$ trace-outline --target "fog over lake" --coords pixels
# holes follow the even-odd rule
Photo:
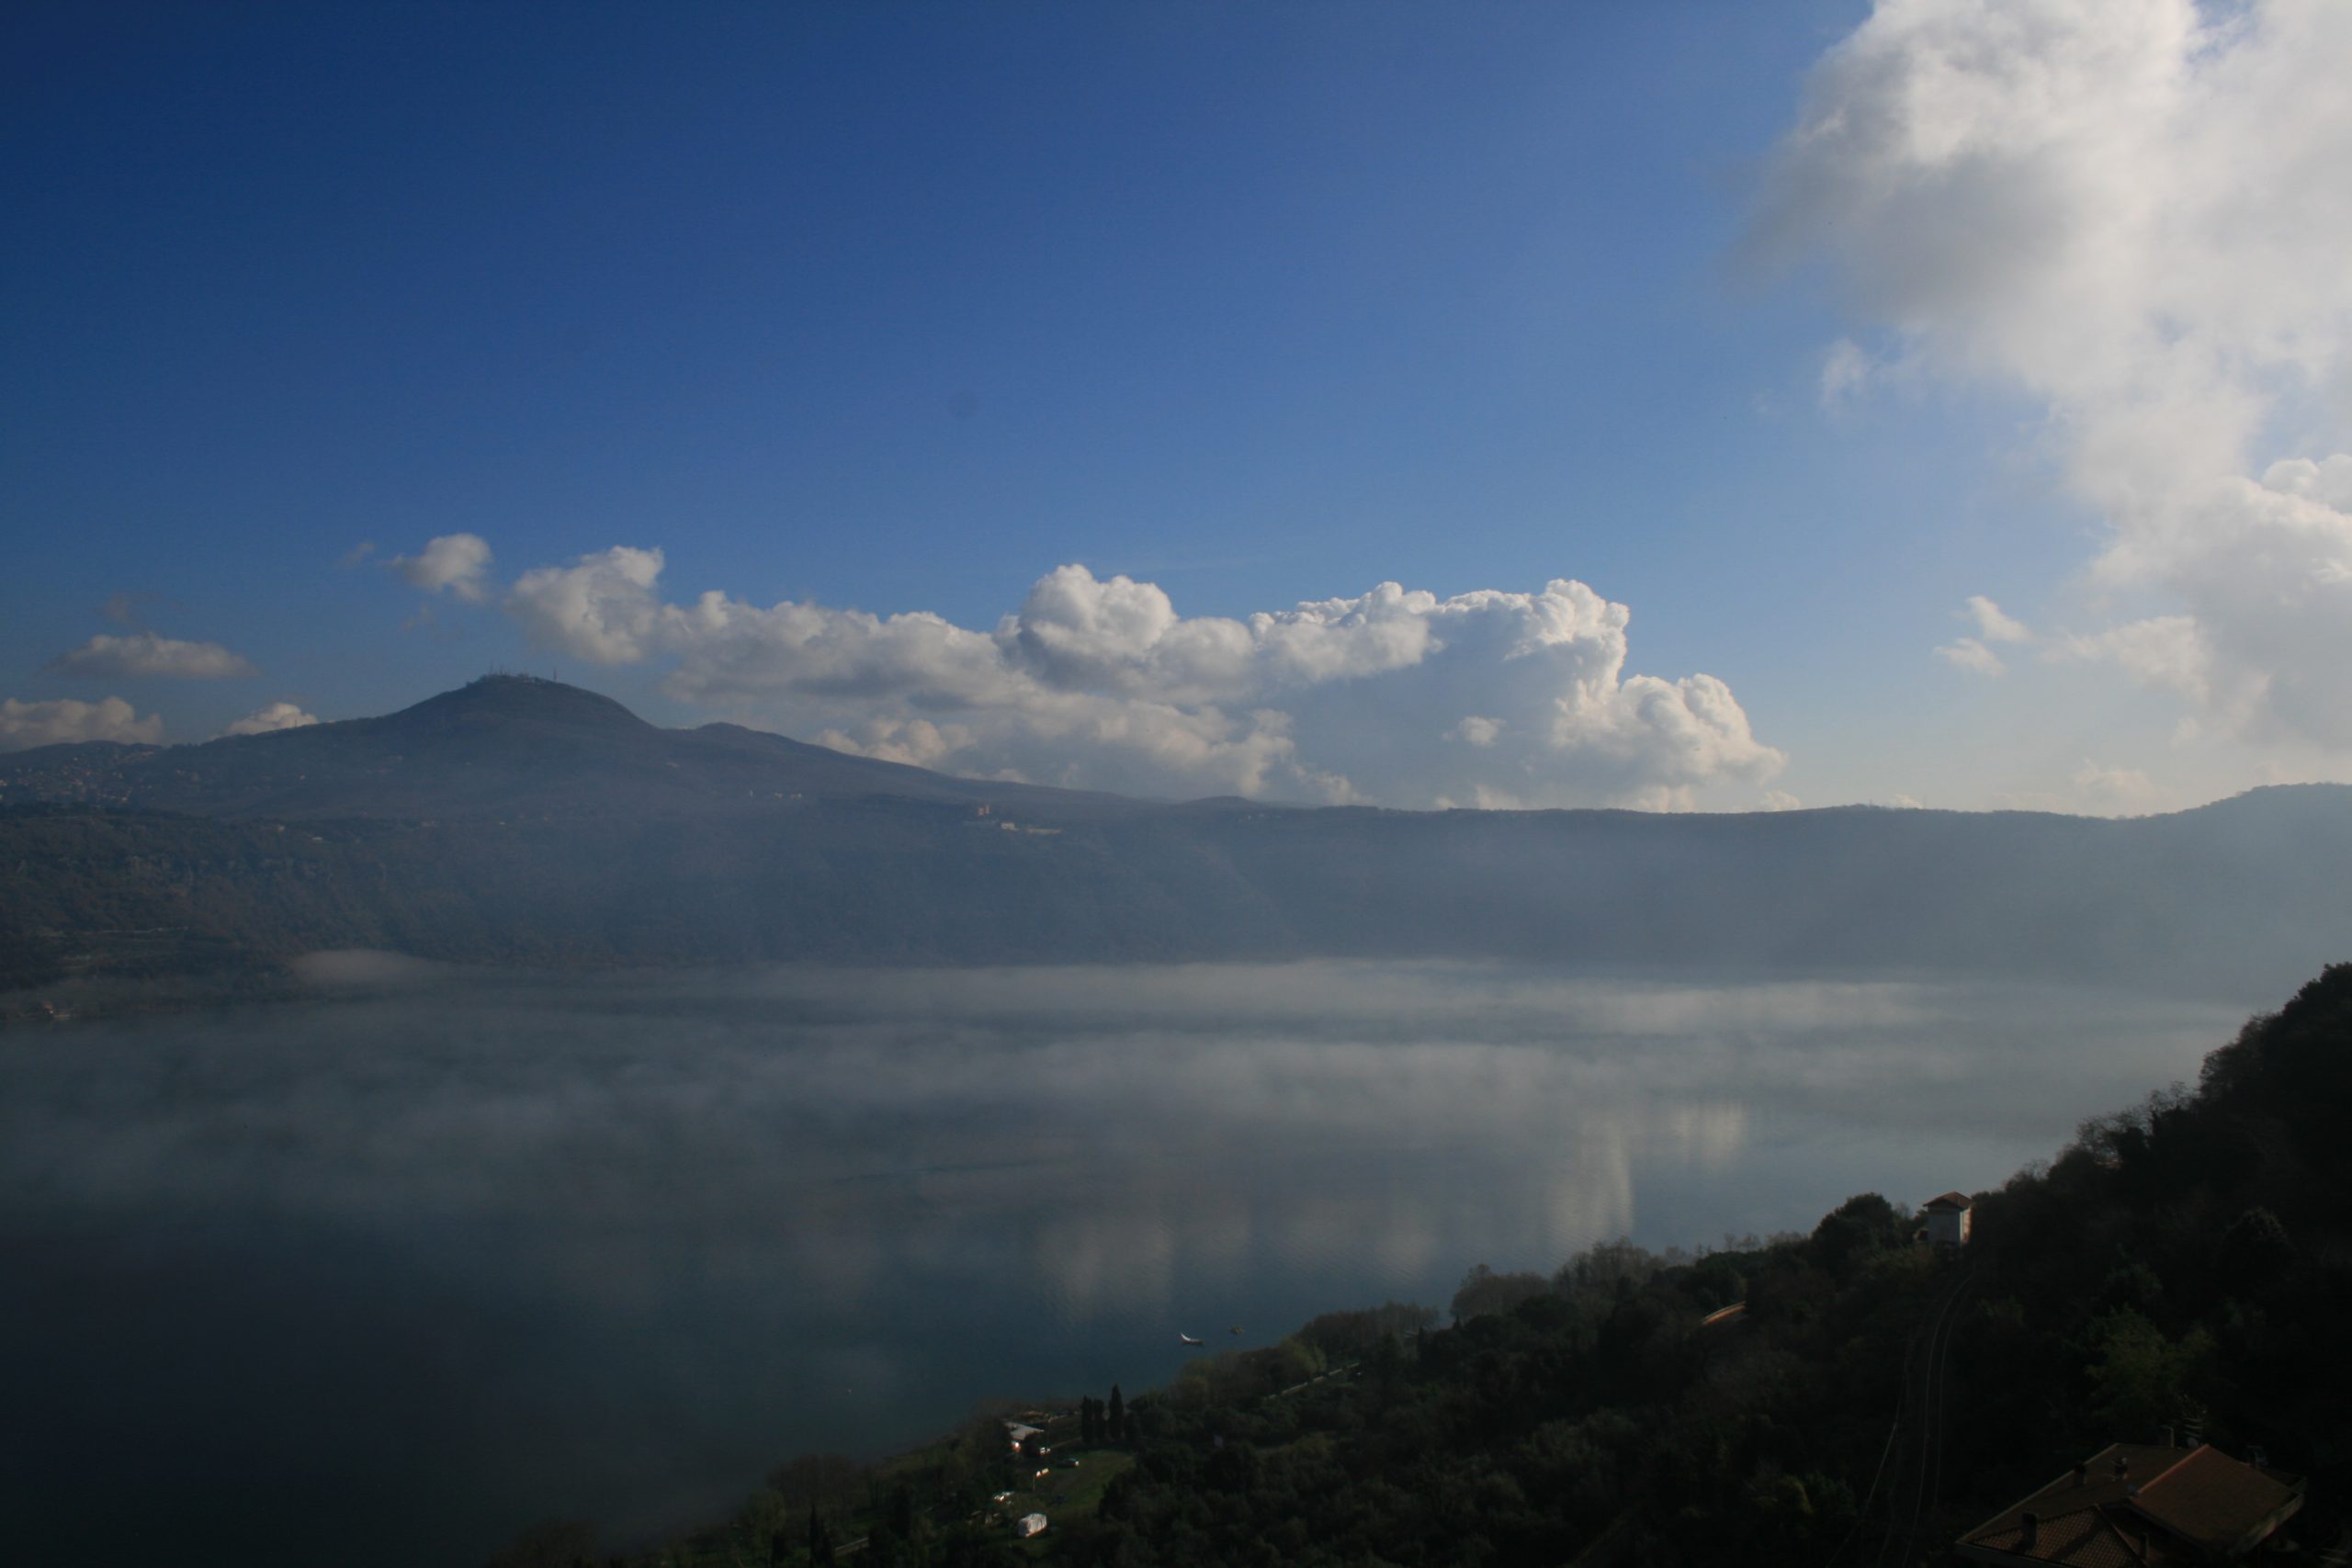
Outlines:
[[[731,1507],[773,1464],[804,1449],[873,1454],[940,1432],[987,1397],[1136,1392],[1181,1365],[1177,1333],[1262,1346],[1319,1312],[1399,1297],[1442,1307],[1469,1265],[1550,1269],[1577,1247],[1623,1234],[1657,1247],[1810,1225],[1848,1194],[1876,1190],[1910,1205],[1948,1188],[1980,1189],[2057,1148],[2077,1122],[2193,1072],[2249,1010],[2064,988],[1875,983],[1631,984],[1460,964],[811,972],[553,981],[459,975],[365,954],[312,960],[313,1001],[0,1034],[0,1371],[13,1407],[0,1442],[0,1505],[35,1549],[255,1562],[470,1562],[536,1518],[593,1517],[607,1547]]]

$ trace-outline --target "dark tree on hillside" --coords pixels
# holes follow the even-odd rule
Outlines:
[[[1123,1441],[1126,1435],[1126,1425],[1124,1400],[1120,1386],[1114,1383],[1110,1396],[1105,1427],[1112,1441]]]
[[[1451,1311],[1457,1324],[1483,1315],[1510,1312],[1523,1302],[1546,1293],[1552,1288],[1546,1276],[1531,1272],[1498,1273],[1483,1262],[1473,1267],[1464,1277],[1451,1303]]]
[[[2230,1224],[2222,1240],[2222,1266],[2227,1276],[2257,1290],[2287,1271],[2294,1262],[2297,1249],[2279,1220],[2267,1208],[2257,1206],[2247,1209]]]
[[[1905,1242],[1910,1230],[1909,1221],[1883,1196],[1873,1192],[1852,1196],[1818,1224],[1813,1235],[1813,1244],[1821,1264],[1842,1280],[1870,1253]]]

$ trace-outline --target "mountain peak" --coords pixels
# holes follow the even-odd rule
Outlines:
[[[435,729],[514,724],[577,730],[648,731],[656,728],[611,697],[549,679],[524,674],[487,673],[463,687],[436,695],[388,716],[384,723],[404,728]]]

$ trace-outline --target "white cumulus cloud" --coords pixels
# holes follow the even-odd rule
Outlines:
[[[230,724],[222,733],[226,736],[241,736],[254,735],[310,726],[321,722],[317,717],[290,702],[280,701],[272,703]]]
[[[1978,638],[1962,637],[1951,644],[1939,646],[1935,649],[1936,654],[1957,668],[1989,676],[1998,676],[2007,673],[2007,665],[1993,649]]]
[[[2080,798],[2092,814],[2111,816],[2143,815],[2168,809],[2177,804],[2172,792],[2153,781],[2143,770],[2103,766],[2086,760],[2069,780]]]
[[[1965,610],[1976,626],[1979,637],[1987,642],[2023,643],[2032,641],[2032,633],[2025,625],[2005,614],[1996,602],[1983,595],[1973,595],[1965,602]]]
[[[1848,337],[1836,340],[1824,354],[1818,382],[1818,400],[1824,412],[1836,413],[1861,396],[1871,378],[1874,369],[1868,353]]]
[[[2113,664],[2151,688],[2169,691],[2199,705],[2211,705],[2213,693],[2212,660],[2203,630],[2194,616],[2176,615],[2150,618],[2111,626],[2097,633],[2073,635],[2053,647],[2052,657],[2095,660]]]
[[[478,604],[487,601],[491,589],[488,574],[492,554],[487,541],[469,532],[433,537],[416,556],[395,557],[384,564],[412,585],[429,594],[445,592],[463,602]]]
[[[249,661],[217,643],[177,640],[143,631],[123,636],[101,635],[50,661],[50,671],[74,677],[105,679],[155,677],[187,679],[246,678],[258,672]]]
[[[2111,594],[2154,596],[2166,615],[2074,635],[2057,652],[2111,659],[2241,737],[2352,748],[2352,272],[2351,98],[2341,84],[2352,53],[2352,6],[2336,0],[2258,0],[2201,6],[2189,0],[1884,0],[1816,67],[1798,125],[1780,148],[1758,232],[1766,250],[1830,257],[1860,309],[1899,340],[1906,365],[2023,390],[2043,405],[2070,485],[2109,525],[2091,576]],[[1977,646],[2007,640],[1985,620]],[[1986,661],[1958,644],[1957,662]]]
[[[662,611],[650,592],[665,563],[662,550],[616,547],[599,554],[581,557],[571,567],[534,569],[521,575],[510,595],[507,606],[535,640],[598,664],[612,665],[640,661],[652,651],[653,634]]]
[[[160,745],[164,734],[160,716],[138,716],[130,704],[121,698],[110,696],[95,703],[68,699],[42,702],[0,700],[0,750],[13,750],[60,743],[100,740]]]
[[[2007,615],[1995,601],[1980,594],[1966,599],[1963,612],[1976,627],[1976,636],[1963,637],[1934,649],[1938,656],[1956,667],[1989,677],[2007,674],[2008,666],[1990,644],[2017,644],[2034,642],[2033,633],[2022,623]]]
[[[2177,809],[2183,802],[2178,792],[2154,781],[2143,770],[2105,765],[2086,760],[2057,787],[2005,792],[1995,796],[2001,808],[2092,816],[2140,816]]]
[[[789,601],[764,607],[714,591],[680,604],[661,597],[662,552],[621,547],[522,574],[507,607],[538,643],[597,663],[672,662],[667,690],[683,702],[816,737],[842,749],[959,773],[1156,795],[1214,794],[1397,805],[1626,803],[1681,807],[1713,782],[1767,780],[1784,760],[1753,737],[1746,715],[1723,682],[1702,673],[1674,680],[1625,672],[1629,611],[1573,581],[1555,581],[1537,592],[1476,592],[1445,599],[1385,582],[1363,593],[1236,618],[1181,616],[1158,585],[1065,565],[1036,581],[1017,610],[984,632],[922,612],[884,615]]]
[[[1474,746],[1485,747],[1493,745],[1503,729],[1501,720],[1479,716],[1467,716],[1446,733],[1448,737]]]

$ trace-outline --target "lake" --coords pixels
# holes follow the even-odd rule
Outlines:
[[[1642,984],[1465,964],[1361,964],[954,971],[812,971],[562,980],[471,976],[358,953],[313,960],[305,1001],[0,1033],[0,1517],[27,1560],[469,1564],[537,1519],[593,1517],[607,1549],[730,1510],[776,1462],[805,1450],[876,1454],[944,1431],[987,1397],[1133,1393],[1177,1371],[1182,1331],[1223,1346],[1263,1346],[1319,1312],[1400,1298],[1443,1308],[1467,1267],[1550,1269],[1577,1248],[1624,1234],[1653,1247],[1802,1228],[1860,1190],[1914,1205],[1946,1189],[1979,1190],[2060,1147],[2077,1122],[2186,1077],[2250,1010],[2075,989],[1902,983]]]

